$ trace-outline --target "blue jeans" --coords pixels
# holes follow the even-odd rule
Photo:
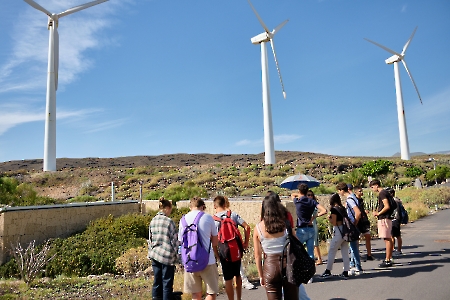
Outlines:
[[[152,298],[155,299],[172,300],[173,296],[173,286],[175,266],[173,265],[166,265],[159,262],[153,259],[152,260],[152,267],[154,274],[154,279],[152,291]]]
[[[312,259],[314,259],[314,228],[312,227],[303,227],[301,228],[297,228],[296,233],[297,236],[301,243],[306,243],[307,252]]]
[[[350,242],[350,248],[351,256],[350,263],[350,267],[357,267],[355,268],[359,271],[362,271],[360,255],[359,250],[359,242],[357,239],[356,241]]]
[[[299,300],[310,300],[310,299],[307,294],[305,289],[304,284],[301,284],[299,287]]]

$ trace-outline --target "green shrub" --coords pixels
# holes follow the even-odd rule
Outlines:
[[[195,196],[206,197],[208,196],[206,189],[201,187],[196,186],[194,182],[190,181],[186,181],[183,185],[179,184],[174,184],[163,190],[159,190],[153,191],[145,195],[143,199],[150,200],[154,200],[159,199],[162,195],[165,199],[170,200],[174,203],[180,200],[186,200],[190,199]]]
[[[436,170],[431,170],[426,173],[426,179],[431,182],[432,181],[436,181],[440,182],[446,179],[446,178],[450,178],[450,168],[446,166],[436,166]]]
[[[13,206],[26,206],[41,205],[54,204],[58,202],[52,198],[39,196],[30,183],[19,183],[15,178],[2,177],[0,180],[0,204],[8,205]]]
[[[325,194],[332,194],[336,192],[336,191],[335,187],[328,187],[322,184],[321,184],[317,187],[311,188],[311,189],[314,193],[314,194],[318,195]]]
[[[235,187],[229,186],[231,187],[226,187],[224,188],[224,192],[226,196],[231,196],[229,197],[235,196],[237,195],[237,191],[236,187]]]
[[[353,184],[355,186],[363,186],[366,180],[366,178],[360,168],[357,168],[352,171],[347,173],[345,176],[346,177],[345,182]]]
[[[153,213],[148,215],[130,214],[115,218],[112,216],[105,217],[91,222],[85,231],[65,239],[55,239],[52,243],[52,248],[49,253],[49,255],[57,254],[56,258],[47,264],[46,271],[46,275],[52,277],[63,274],[66,275],[86,276],[90,274],[117,273],[115,266],[115,260],[129,249],[146,245],[146,239],[148,239],[148,228],[150,220],[156,214]]]
[[[375,176],[379,175],[386,174],[389,172],[389,168],[392,164],[392,162],[387,160],[377,160],[375,161],[371,161],[364,163],[362,167],[360,168],[362,173],[366,176]]]
[[[156,200],[160,199],[163,195],[164,190],[155,190],[157,191],[152,191],[145,195],[144,198],[146,200]]]
[[[20,278],[20,273],[17,266],[16,260],[13,258],[12,257],[9,261],[4,264],[0,266],[0,278],[6,279],[9,278]]]
[[[407,177],[415,178],[423,174],[423,170],[420,168],[416,166],[412,166],[412,167],[407,168],[404,174]]]

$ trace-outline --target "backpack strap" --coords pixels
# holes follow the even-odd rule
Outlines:
[[[185,215],[183,215],[181,219],[181,224],[182,224],[185,229],[188,225],[185,219]]]
[[[350,196],[346,198],[347,202],[346,200],[347,204],[348,207],[348,200],[349,198],[352,199],[356,206],[359,208],[357,203],[355,199],[351,196]],[[355,215],[353,211],[353,209],[354,208],[350,207],[350,211],[352,215],[356,222],[356,218]]]
[[[196,216],[192,224],[198,225],[200,219],[204,214],[204,212],[203,211],[199,211],[199,212]]]

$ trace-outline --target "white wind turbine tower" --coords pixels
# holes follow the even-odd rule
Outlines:
[[[78,6],[69,9],[58,14],[51,13],[47,10],[32,0],[23,0],[34,8],[45,13],[48,17],[49,42],[48,63],[47,88],[46,101],[45,133],[44,146],[43,171],[56,171],[56,92],[58,85],[59,50],[59,37],[57,29],[59,20],[60,18],[95,5],[108,1],[109,0],[100,0],[94,1]]]
[[[286,95],[278,63],[274,46],[273,37],[289,20],[283,22],[270,32],[267,27],[249,0],[248,1],[251,7],[265,31],[251,39],[252,44],[261,44],[261,55],[262,77],[262,94],[263,104],[264,126],[264,134],[265,156],[265,164],[275,164],[275,158],[273,134],[272,118],[270,98],[269,78],[268,71],[267,42],[270,42],[276,65],[281,85],[284,98],[286,98]]]
[[[413,32],[409,39],[404,46],[402,52],[398,53],[382,45],[368,39],[364,39],[387,51],[394,55],[389,58],[385,60],[386,64],[393,64],[394,66],[395,83],[396,91],[397,105],[398,115],[399,131],[400,139],[401,155],[401,159],[405,160],[409,160],[410,158],[409,144],[408,140],[404,109],[400,77],[398,64],[401,60],[414,86],[420,101],[423,105],[421,97],[415,82],[407,66],[405,59],[404,60],[405,53],[417,29],[417,26]]]

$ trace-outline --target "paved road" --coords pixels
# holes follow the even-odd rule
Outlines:
[[[384,299],[397,300],[403,299],[408,300],[450,300],[450,209],[446,209],[402,227],[403,245],[403,255],[395,258],[395,266],[387,269],[377,269],[378,265],[385,256],[383,240],[373,240],[373,254],[379,261],[369,261],[361,263],[366,273],[359,276],[352,276],[347,280],[342,280],[338,277],[321,280],[320,275],[325,269],[324,265],[318,267],[313,283],[306,285],[307,293],[312,300],[332,299],[337,300],[351,299],[376,300]],[[244,290],[242,300],[259,300],[266,299],[264,288],[259,286],[254,290]],[[339,252],[332,273],[338,274],[342,272],[342,263]],[[361,244],[360,250],[365,257],[365,245]],[[223,294],[216,299],[223,300],[228,298]]]

